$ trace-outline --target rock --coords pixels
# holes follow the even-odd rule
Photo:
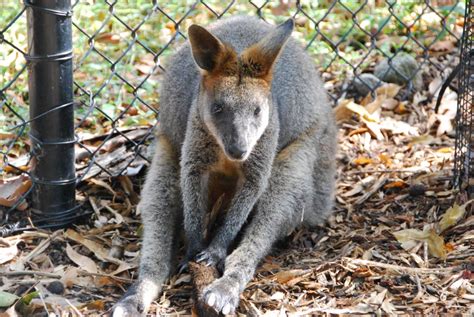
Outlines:
[[[379,64],[375,67],[374,71],[374,75],[383,81],[396,84],[403,85],[411,83],[414,89],[418,91],[422,89],[422,80],[421,71],[418,69],[419,65],[415,58],[410,55],[406,53],[398,53],[389,61],[389,59],[385,59]]]
[[[355,78],[353,82],[353,85],[358,94],[362,95],[360,96],[365,96],[369,93],[373,91],[384,83],[384,82],[372,74],[368,73],[364,73]]]
[[[409,188],[409,194],[414,197],[422,195],[424,195],[427,189],[423,184],[412,184]]]
[[[54,294],[61,295],[64,293],[65,289],[63,284],[59,281],[54,281],[52,282],[46,286],[47,290]]]

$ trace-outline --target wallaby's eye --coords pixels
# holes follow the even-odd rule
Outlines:
[[[260,114],[261,110],[261,108],[259,107],[257,107],[254,112],[255,116],[258,116]]]
[[[223,108],[223,105],[219,103],[214,103],[212,106],[211,110],[213,114],[217,114],[222,112]]]

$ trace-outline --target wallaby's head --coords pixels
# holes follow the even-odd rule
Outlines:
[[[197,65],[202,70],[202,79],[199,96],[197,101],[199,114],[208,129],[229,159],[237,161],[242,161],[248,158],[253,148],[268,126],[272,104],[270,89],[272,78],[272,69],[282,49],[290,36],[293,29],[293,20],[290,19],[274,29],[262,39],[239,54],[229,45],[218,38],[202,27],[193,24],[189,29],[189,36],[193,57]]]

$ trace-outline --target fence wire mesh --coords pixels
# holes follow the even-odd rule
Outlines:
[[[456,135],[455,154],[454,177],[455,185],[466,191],[471,197],[474,192],[474,154],[473,121],[474,91],[474,48],[473,41],[474,37],[473,28],[474,12],[474,3],[470,0],[466,8],[464,31],[461,50],[461,62],[459,66],[459,81],[458,104]]]
[[[77,184],[98,177],[132,176],[140,173],[149,162],[149,147],[159,111],[159,79],[166,70],[164,61],[186,38],[186,30],[193,23],[206,25],[215,20],[236,14],[255,15],[271,23],[279,23],[290,17],[295,17],[296,29],[294,36],[304,45],[319,66],[327,89],[334,104],[343,98],[360,97],[375,90],[386,77],[394,76],[406,86],[407,96],[411,96],[426,76],[435,76],[428,70],[435,69],[444,79],[458,61],[455,53],[440,60],[435,58],[449,39],[458,42],[462,29],[458,22],[464,14],[466,1],[441,0],[433,1],[295,1],[198,1],[184,0],[156,1],[111,1],[82,0],[73,2],[73,27],[76,155]],[[3,223],[8,222],[8,216],[13,209],[28,209],[27,197],[33,185],[28,175],[31,168],[27,133],[29,128],[26,50],[27,46],[25,6],[16,2],[4,1],[1,6],[5,9],[0,20],[0,113],[1,173],[6,194],[2,196]],[[387,65],[376,79],[366,75],[374,71],[383,59]],[[406,55],[414,57],[408,70],[398,65]],[[470,115],[472,92],[464,104]]]

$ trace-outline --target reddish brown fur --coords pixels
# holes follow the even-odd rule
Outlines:
[[[231,46],[224,44],[221,48],[215,62],[217,66],[211,71],[204,71],[203,76],[203,83],[206,90],[212,91],[216,88],[218,83],[223,83],[225,77],[234,77],[238,79],[236,84],[241,84],[246,78],[261,79],[261,81],[254,82],[255,85],[261,88],[269,89],[272,78],[272,74],[271,70],[273,62],[272,58],[264,55],[258,45],[251,46],[247,49],[239,56]]]

